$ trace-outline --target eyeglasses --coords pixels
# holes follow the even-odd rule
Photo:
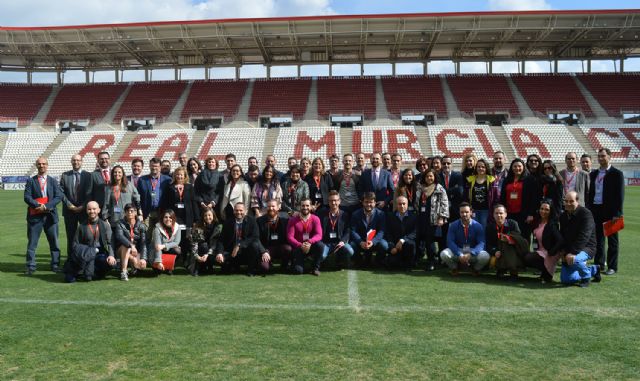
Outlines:
[[[442,165],[445,165],[449,166],[453,163],[447,162],[442,162]]]
[[[537,163],[540,162],[536,159],[529,159],[528,162],[533,163]]]
[[[550,167],[544,167],[545,172],[547,170],[551,170],[554,168]]]

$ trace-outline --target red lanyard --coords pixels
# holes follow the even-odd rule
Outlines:
[[[92,224],[90,223],[89,222],[88,226],[94,238],[94,242],[98,240],[99,232],[99,224],[96,224],[95,231]]]
[[[445,174],[445,186],[448,190],[449,186],[449,175],[447,174]]]
[[[406,187],[406,191],[407,197],[409,202],[412,202],[413,195],[413,191],[411,190],[409,186]]]
[[[268,225],[270,230],[275,231],[277,231],[277,226],[278,228],[279,220],[277,216],[274,221],[270,221]]]
[[[578,171],[576,171],[573,173],[571,177],[569,177],[569,173],[567,170],[566,174],[565,185],[565,194],[569,190],[571,185],[573,182]]]
[[[336,225],[338,221],[340,214],[339,210],[335,217],[335,221],[332,214],[330,212],[329,219],[330,217],[330,222],[332,229],[332,231],[335,231],[336,229]]]
[[[176,189],[178,193],[179,197],[179,199],[182,203],[183,199],[184,189],[184,185],[176,185]]]
[[[504,229],[504,225],[503,225],[499,227],[496,223],[497,239],[498,237],[498,241],[503,233]]]
[[[112,186],[112,191],[114,196],[115,202],[116,207],[120,198],[121,192],[120,186]]]
[[[159,180],[160,179],[157,179],[151,178],[151,182],[152,190],[155,191],[157,187]]]
[[[109,180],[108,170],[107,172],[107,170],[103,170],[102,172],[102,176],[105,182],[105,184],[108,184]]]
[[[465,243],[468,243],[469,227],[465,225],[463,225],[464,234],[465,238]]]
[[[344,177],[345,184],[345,188],[349,188],[351,179],[351,173],[348,174],[348,175]]]
[[[164,229],[166,234],[169,240],[172,236],[172,231],[170,231],[165,227]]]
[[[316,185],[318,192],[320,189],[320,177],[313,176],[314,180],[314,181]]]
[[[42,195],[46,197],[45,192],[47,181],[47,179],[48,178],[39,176],[38,178]]]
[[[301,218],[300,219],[303,226],[303,233],[309,233],[310,231],[309,227],[311,219],[309,217],[306,221]]]
[[[130,225],[130,237],[132,244],[134,241],[134,231],[135,223],[131,224]]]

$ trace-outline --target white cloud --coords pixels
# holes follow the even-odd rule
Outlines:
[[[197,2],[189,0],[121,0],[117,2],[108,2],[101,0],[26,0],[20,1],[3,2],[0,18],[0,25],[9,26],[39,26],[137,22],[205,19],[238,18],[318,15],[335,14],[328,0],[205,0]]]
[[[551,5],[545,0],[489,0],[488,5],[490,10],[512,10],[516,11],[531,10],[547,10],[551,9]]]

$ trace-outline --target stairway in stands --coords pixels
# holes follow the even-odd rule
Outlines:
[[[445,75],[441,75],[440,79],[441,81],[442,89],[447,109],[447,112],[449,120],[458,120],[462,119],[462,116],[459,109],[458,109],[456,101],[451,91],[447,81]]]
[[[505,154],[507,158],[508,163],[516,157],[515,151],[510,142],[510,140],[505,130],[502,126],[491,126],[490,129],[496,138],[501,149]],[[492,160],[492,157],[486,159]]]
[[[124,154],[124,151],[128,148],[130,144],[136,136],[138,132],[127,131],[115,150],[111,158],[111,163],[116,163],[120,161],[120,157]],[[145,162],[145,168],[142,173],[148,173],[148,164],[149,163]],[[124,170],[127,172],[127,169]]]
[[[132,83],[129,83],[125,90],[122,93],[103,118],[98,124],[97,126],[104,125],[111,125],[112,122],[117,112],[126,98],[131,89],[133,85]]]
[[[248,83],[247,88],[241,102],[236,115],[234,121],[227,125],[226,127],[244,128],[247,127],[255,127],[249,123],[249,119],[248,115],[252,97],[255,82],[255,78],[251,78]]]
[[[376,119],[368,124],[369,125],[389,126],[394,125],[399,125],[398,121],[391,120],[389,117],[389,114],[385,98],[384,90],[381,78],[377,75],[375,84],[376,86]]]
[[[4,134],[0,134],[0,168],[2,168],[2,162],[4,155],[3,155],[5,147],[6,147],[7,135],[7,134],[2,133]],[[0,176],[2,176],[3,175],[0,169]]]
[[[355,152],[353,152],[353,128],[341,128],[339,131],[340,136],[340,140],[341,150],[342,154],[351,153],[355,155]],[[354,158],[354,166],[355,164],[355,156]],[[339,159],[342,160],[342,158]]]
[[[46,149],[41,156],[47,158],[49,158],[51,155],[69,135],[68,133],[59,133],[49,145]],[[35,158],[34,163],[28,171],[27,175],[31,176],[37,173],[37,168],[35,165]]]
[[[431,140],[428,131],[428,127],[416,126],[415,129],[416,135],[421,148],[421,152],[423,156],[428,157],[433,156],[433,152],[431,144]],[[406,164],[408,163],[403,163]]]
[[[309,91],[309,95],[305,112],[303,120],[308,121],[314,121],[318,120],[318,107],[317,84],[317,77],[313,77],[311,82],[311,86]]]
[[[588,153],[594,158],[596,158],[597,154],[596,150],[592,146],[586,136],[582,130],[579,126],[566,126],[567,129],[581,146],[585,152],[577,152],[578,159],[584,153]],[[596,111],[592,106],[592,110]]]
[[[510,76],[506,76],[506,81],[508,85],[511,90],[514,100],[519,108],[520,114],[522,118],[521,122],[525,122],[531,124],[545,123],[541,120],[536,118],[532,110],[513,81]]]
[[[263,156],[260,162],[261,166],[265,161],[267,155],[274,153],[275,147],[280,130],[277,127],[272,129],[267,129],[264,143]],[[277,166],[281,165],[283,163],[277,163]]]
[[[171,113],[168,117],[165,123],[170,124],[176,124],[178,123],[183,110],[193,85],[193,81],[189,81],[182,94],[176,103]],[[175,126],[172,127],[175,128]]]
[[[187,155],[189,158],[194,157],[198,154],[199,149],[207,135],[208,131],[204,130],[194,130],[189,146],[187,150]]]
[[[596,123],[616,123],[616,119],[609,116],[604,108],[600,104],[586,87],[579,79],[576,75],[570,77],[572,77],[583,96],[596,117]]]
[[[43,127],[45,119],[49,112],[57,96],[61,89],[61,86],[53,86],[51,93],[38,112],[31,122],[30,126],[37,127]]]

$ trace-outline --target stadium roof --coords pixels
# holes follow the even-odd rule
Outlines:
[[[597,59],[640,57],[640,9],[623,10],[598,10],[392,14],[180,21],[45,27],[0,27],[0,70],[52,70],[83,69],[88,70],[233,66],[250,64],[285,65],[423,62],[436,60],[471,61],[497,61]]]

